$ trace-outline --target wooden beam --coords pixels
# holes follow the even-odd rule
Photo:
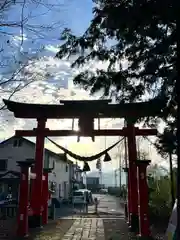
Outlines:
[[[63,104],[67,106],[73,105],[84,106],[84,105],[89,106],[93,105],[94,106],[98,104],[99,105],[107,105],[113,101],[110,99],[106,99],[104,100],[60,100],[60,104]]]
[[[128,129],[124,128],[125,129],[108,129],[94,130],[93,133],[94,136],[128,136]],[[56,137],[69,136],[77,136],[78,134],[78,132],[73,130],[51,130],[46,128],[45,131],[41,132],[46,136]],[[141,129],[135,128],[135,135],[138,136],[152,136],[157,135],[157,130],[155,129]],[[15,135],[21,137],[19,136],[29,137],[33,137],[37,136],[38,132],[37,129],[32,129],[34,130],[16,130]],[[81,136],[90,137],[88,134],[86,135],[79,135]]]
[[[92,103],[88,105],[84,104],[72,104],[56,105],[34,104],[20,103],[7,100],[3,100],[8,109],[13,112],[15,117],[20,118],[26,118],[35,119],[39,118],[54,119],[68,119],[79,118],[83,115],[90,116],[94,118],[137,118],[149,116],[155,116],[160,115],[163,107],[165,107],[165,103],[159,100],[146,102],[137,103],[121,104],[92,104]]]

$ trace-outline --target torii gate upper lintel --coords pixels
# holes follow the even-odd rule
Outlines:
[[[158,100],[153,100],[146,102],[118,104],[112,104],[110,100],[87,100],[81,101],[77,100],[71,101],[65,101],[67,100],[60,101],[60,105],[50,104],[33,104],[16,102],[3,99],[4,102],[8,109],[15,114],[13,115],[17,118],[29,118],[62,119],[75,119],[75,118],[79,119],[83,114],[87,114],[96,118],[131,118],[129,117],[137,118],[160,115],[162,110],[165,106],[164,101]]]
[[[110,100],[85,100],[65,101],[67,100],[60,101],[60,105],[34,104],[20,103],[7,100],[3,100],[8,110],[14,113],[14,116],[18,118],[24,118],[37,119],[38,123],[37,128],[32,130],[16,130],[16,136],[36,136],[35,170],[38,177],[36,180],[38,183],[34,185],[34,189],[32,191],[32,207],[34,210],[34,215],[37,226],[41,225],[42,205],[42,200],[39,194],[42,195],[41,191],[42,191],[43,158],[44,140],[45,136],[67,136],[80,134],[78,135],[83,136],[127,136],[128,140],[129,170],[129,179],[128,190],[130,197],[130,201],[128,205],[130,218],[130,224],[135,230],[138,219],[138,191],[137,172],[137,168],[135,163],[137,159],[136,146],[136,142],[135,137],[138,136],[157,135],[157,129],[141,129],[134,127],[133,123],[128,120],[151,116],[161,115],[161,112],[165,105],[164,101],[156,100],[152,100],[147,102],[118,104],[112,104]],[[79,119],[80,130],[79,132],[71,130],[50,130],[45,127],[46,121],[48,119]],[[94,118],[102,119],[100,118],[125,118],[127,122],[127,126],[122,129],[102,129],[94,130]],[[148,203],[148,199],[144,199],[144,201]],[[141,208],[141,213],[144,211]],[[141,219],[144,216],[140,216]]]

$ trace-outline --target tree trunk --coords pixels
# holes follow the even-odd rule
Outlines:
[[[170,177],[171,191],[171,199],[172,209],[173,209],[175,201],[174,187],[174,183],[173,170],[172,159],[172,155],[173,154],[169,153],[169,158],[170,172]]]

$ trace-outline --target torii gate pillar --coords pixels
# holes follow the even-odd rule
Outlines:
[[[43,210],[42,215],[42,224],[44,225],[48,223],[48,203],[49,195],[48,180],[48,174],[52,172],[52,169],[50,168],[44,168],[43,170],[45,179],[44,180],[43,182],[42,197]]]
[[[41,227],[42,225],[42,219],[43,203],[42,198],[43,180],[43,167],[44,147],[44,140],[45,138],[44,133],[46,121],[46,119],[40,118],[42,119],[37,119],[38,123],[37,130],[36,128],[37,133],[36,138],[35,160],[34,173],[36,174],[36,178],[32,183],[31,203],[30,203],[33,213],[32,217],[31,215],[31,220],[33,223],[33,227]]]
[[[139,233],[139,224],[138,197],[138,182],[137,177],[138,179],[137,172],[137,159],[136,140],[136,136],[141,136],[156,135],[158,130],[154,129],[140,129],[135,127],[134,124],[136,121],[135,117],[130,119],[127,119],[127,127],[123,128],[126,129],[126,134],[128,141],[128,151],[129,161],[128,182],[128,192],[129,190],[128,197],[128,209],[130,217],[129,218],[129,223],[130,229],[132,232]],[[144,199],[146,205],[148,204],[148,200]],[[141,195],[141,191],[139,194]]]
[[[127,137],[128,141],[128,150],[129,162],[128,181],[128,188],[129,194],[128,192],[129,198],[128,196],[129,204],[128,202],[129,212],[129,222],[131,231],[134,232],[138,233],[139,229],[138,207],[138,196],[137,177],[137,169],[136,162],[137,158],[136,143],[136,137],[134,124],[130,122],[127,123],[128,135]]]
[[[32,165],[35,162],[25,161],[18,161],[17,163],[19,167],[20,165],[21,171],[21,177],[19,193],[19,205],[17,221],[18,222],[17,229],[17,233],[16,233],[18,238],[23,238],[28,236],[28,210],[29,192],[29,180],[30,178],[29,173],[29,169]]]
[[[148,211],[148,192],[147,177],[146,170],[151,161],[145,160],[139,160],[141,161],[137,161],[138,173],[138,181],[139,199],[139,224],[140,226],[139,237],[148,239],[152,239],[151,237],[149,220]]]
[[[130,187],[130,180],[129,169],[127,166],[125,169],[124,167],[124,172],[126,173],[127,189],[127,194],[126,203],[126,207],[125,207],[127,210],[125,214],[127,218],[127,222],[129,226],[130,224],[130,213],[132,212],[130,204],[131,203],[131,199],[130,192],[131,194]]]

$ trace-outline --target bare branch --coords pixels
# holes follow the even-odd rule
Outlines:
[[[59,32],[62,25],[62,19],[58,19],[58,22],[53,22],[41,23],[38,19],[47,14],[51,11],[56,11],[57,12],[61,11],[63,4],[50,4],[48,0],[0,0],[0,34],[1,38],[0,55],[0,86],[1,96],[4,94],[8,95],[9,99],[13,97],[17,93],[29,85],[33,82],[37,80],[44,80],[47,76],[46,72],[39,71],[33,73],[33,65],[38,58],[40,53],[44,49],[43,46],[39,49],[31,50],[31,45],[27,51],[24,47],[27,40],[34,48],[34,42],[38,39],[53,39],[49,32],[57,28]],[[18,19],[13,19],[11,14],[12,8],[13,6],[13,12],[16,7],[20,10],[20,15]],[[36,13],[35,9],[39,9],[42,5],[43,9],[43,12],[40,11]],[[6,106],[1,106],[0,110],[4,110]],[[17,28],[18,35],[13,30]],[[26,11],[28,8],[28,12]]]

